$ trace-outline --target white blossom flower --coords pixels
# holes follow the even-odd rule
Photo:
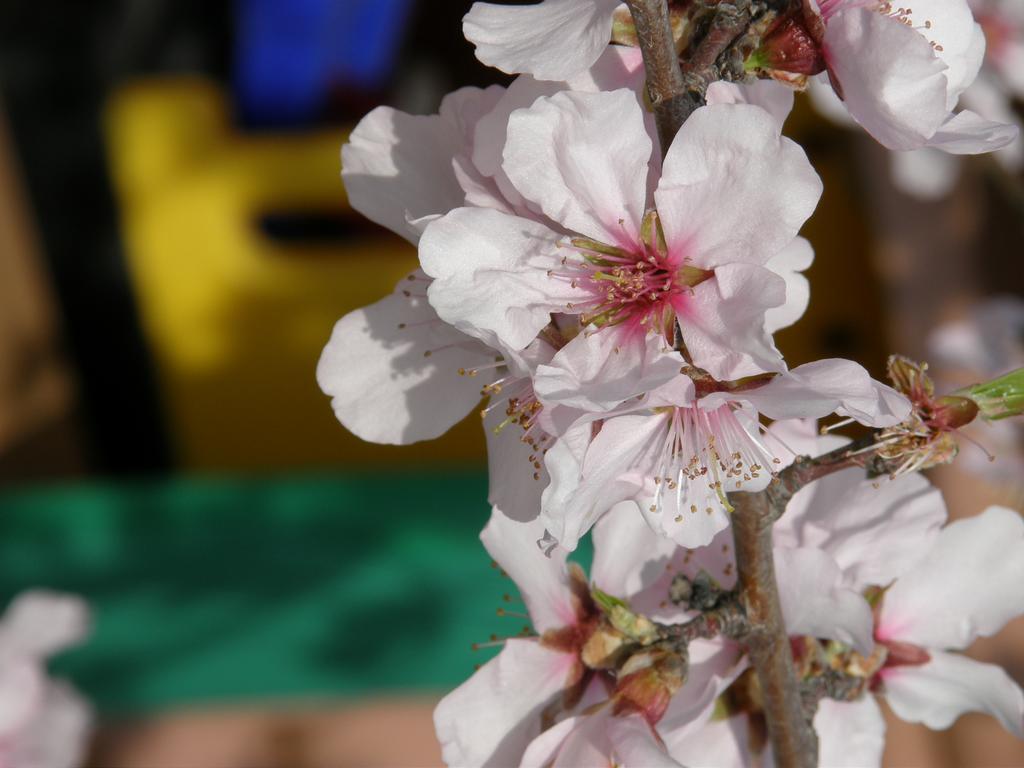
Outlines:
[[[481,537],[489,553],[517,584],[537,637],[508,637],[500,653],[476,672],[471,679],[443,699],[434,714],[445,762],[450,765],[501,766],[549,762],[556,755],[555,765],[578,765],[573,755],[614,752],[616,748],[640,750],[628,754],[651,755],[659,742],[651,728],[663,721],[676,726],[705,715],[715,699],[740,670],[738,647],[727,641],[696,641],[692,644],[687,682],[669,702],[661,698],[644,712],[626,705],[616,693],[617,680],[594,661],[617,648],[595,637],[601,619],[581,569],[566,561],[566,550],[556,547],[547,555],[536,545],[544,526],[516,523],[496,509]],[[660,581],[652,588],[651,581],[663,572],[675,546],[653,535],[628,503],[612,513],[594,531],[593,585],[628,602],[650,603],[655,590],[663,603],[667,595]],[[680,620],[685,612],[675,608],[662,612],[672,620]]]
[[[705,379],[682,376],[608,415],[595,430],[595,414],[584,417],[558,439],[545,458],[552,481],[544,493],[542,515],[552,535],[566,548],[574,548],[580,536],[613,505],[627,498],[636,502],[650,527],[686,547],[703,547],[728,525],[728,492],[763,490],[784,460],[760,438],[760,415],[776,419],[823,416],[833,412],[871,426],[886,426],[898,423],[909,413],[909,402],[890,388],[873,380],[860,365],[839,359],[806,364],[786,373],[725,385]],[[539,368],[535,385],[542,400],[547,396]]]
[[[541,80],[565,80],[590,67],[608,46],[611,38],[614,11],[620,4],[620,0],[544,0],[532,5],[509,6],[476,1],[463,20],[463,31],[466,38],[476,46],[476,56],[481,62],[510,74],[527,73]]]
[[[608,408],[669,378],[683,361],[668,345],[678,319],[684,342],[695,364],[724,380],[749,369],[782,370],[782,361],[765,327],[765,312],[785,304],[786,282],[768,263],[791,244],[822,190],[801,149],[779,135],[779,126],[764,110],[748,105],[719,105],[699,109],[679,131],[659,175],[647,172],[653,146],[633,91],[594,94],[562,92],[511,115],[504,155],[504,171],[519,192],[558,225],[484,209],[462,207],[431,223],[419,245],[422,268],[434,278],[427,295],[440,316],[464,332],[484,339],[497,338],[514,350],[528,345],[556,312],[577,314],[589,328],[556,354],[551,364],[586,378],[578,383],[595,407]],[[610,143],[607,125],[618,127]],[[658,213],[647,212],[652,196]]]
[[[988,120],[969,110],[955,111],[961,95],[977,76],[985,52],[985,38],[980,26],[974,21],[967,0],[928,0],[905,7],[881,0],[819,0],[810,21],[818,29],[829,80],[852,117],[880,143],[893,150],[912,150],[928,146],[952,154],[974,154],[996,150],[1012,142],[1018,132],[1014,126]]]
[[[84,758],[92,723],[92,710],[70,685],[47,676],[45,664],[47,658],[79,642],[86,635],[88,619],[86,606],[77,598],[43,591],[31,591],[20,594],[11,604],[0,621],[0,764],[7,768],[76,768]]]

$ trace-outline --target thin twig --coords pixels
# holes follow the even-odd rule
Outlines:
[[[731,518],[741,596],[750,628],[745,640],[750,659],[756,671],[764,700],[764,711],[776,764],[781,768],[814,768],[817,763],[817,737],[804,715],[801,691],[795,672],[791,648],[782,615],[774,567],[772,533],[773,516],[768,494],[762,493],[737,493],[733,499],[735,510]]]
[[[675,47],[666,0],[625,0],[633,19],[646,73],[648,95],[654,111],[662,155],[666,154],[677,132],[693,109],[686,103],[688,98],[678,57]]]

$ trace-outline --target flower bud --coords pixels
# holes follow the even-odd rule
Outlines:
[[[659,633],[656,625],[644,616],[631,611],[627,603],[606,593],[595,587],[591,593],[594,601],[604,613],[611,625],[633,642],[647,645],[659,639]]]
[[[960,390],[957,394],[973,402],[979,411],[982,418],[992,421],[1024,414],[1024,367],[993,380]]]
[[[825,70],[825,63],[821,49],[800,16],[787,16],[776,21],[762,37],[761,45],[746,59],[745,66],[746,71],[763,72],[774,76],[774,73],[785,73],[791,75],[813,76]]]

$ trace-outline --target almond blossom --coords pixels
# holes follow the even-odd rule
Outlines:
[[[994,715],[1011,733],[1024,736],[1024,694],[1002,669],[949,651],[965,649],[976,637],[995,633],[1006,621],[1024,612],[1024,599],[1015,587],[1024,573],[1024,524],[1018,512],[994,506],[978,516],[941,527],[947,515],[941,494],[917,474],[870,481],[857,469],[847,469],[812,483],[796,493],[773,531],[780,592],[789,634],[834,640],[821,646],[810,640],[831,666],[860,681],[851,700],[821,700],[813,723],[819,737],[821,765],[858,766],[881,765],[885,723],[872,694],[883,696],[899,718],[945,729],[964,711],[982,711]],[[671,755],[683,763],[697,764],[715,754],[715,765],[746,766],[758,761],[745,748],[751,713],[738,712],[726,719],[714,721],[671,744]],[[844,439],[816,436],[813,422],[779,422],[772,426],[767,440],[811,456],[844,444]],[[684,558],[682,567],[688,574],[703,568],[728,588],[734,578],[729,553],[718,553],[717,542]],[[858,652],[842,635],[860,639]],[[864,632],[871,642],[864,648]]]
[[[608,46],[611,37],[614,11],[620,4],[620,0],[544,0],[533,5],[511,6],[476,1],[463,20],[463,31],[466,38],[476,46],[476,56],[483,63],[511,74],[528,73],[541,80],[564,80],[591,66]]]
[[[783,419],[838,414],[870,426],[889,426],[900,422],[911,411],[909,402],[887,386],[873,380],[861,366],[846,360],[826,360],[801,366],[789,372],[722,384],[695,372],[691,376],[677,375],[675,379],[607,416],[596,430],[593,415],[580,419],[551,448],[545,458],[552,481],[544,493],[542,515],[552,536],[564,547],[573,549],[581,535],[613,505],[627,498],[636,502],[651,528],[688,548],[704,546],[729,524],[728,493],[764,490],[785,459],[761,439],[760,417]],[[549,396],[541,367],[535,384],[542,400]]]
[[[887,148],[906,151],[928,146],[952,154],[974,154],[996,150],[1012,142],[1018,132],[1014,126],[988,120],[969,110],[955,111],[961,95],[977,76],[985,52],[985,35],[973,18],[967,0],[932,0],[905,7],[877,0],[807,0],[807,22],[819,42],[830,82],[852,118]]]
[[[692,361],[718,378],[731,378],[751,369],[782,370],[782,361],[765,326],[765,313],[786,303],[786,280],[767,265],[791,243],[820,196],[820,183],[799,147],[779,136],[779,126],[767,112],[750,105],[718,105],[700,109],[683,127],[666,157],[661,175],[647,172],[653,146],[633,91],[620,90],[607,93],[560,92],[510,116],[503,168],[518,192],[546,215],[555,225],[487,209],[460,208],[429,224],[419,247],[423,270],[434,278],[427,295],[440,317],[466,333],[485,340],[496,338],[512,349],[523,349],[548,324],[551,313],[576,314],[587,328],[554,356],[551,365],[601,385],[591,390],[591,405],[605,409],[668,379],[684,361],[670,346],[677,324]],[[606,125],[617,125],[614,143],[608,144]]]
[[[87,608],[78,598],[39,590],[22,593],[9,605],[0,622],[0,764],[7,768],[76,768],[84,758],[91,727],[92,715],[90,707],[70,685],[47,675],[45,664],[47,658],[80,642],[87,632]]]
[[[557,547],[547,556],[535,545],[543,526],[517,523],[496,509],[481,536],[486,549],[517,584],[537,637],[514,636],[502,641],[502,651],[439,704],[434,717],[446,764],[501,766],[535,764],[580,765],[579,755],[599,753],[641,757],[638,766],[662,749],[657,727],[679,728],[706,714],[715,698],[739,672],[737,647],[729,641],[695,641],[691,645],[685,685],[677,676],[678,659],[630,639],[604,621],[581,569],[566,560],[566,550]],[[660,586],[651,589],[652,575],[662,573],[674,545],[653,535],[627,503],[612,513],[594,531],[595,556],[591,576],[595,587],[630,602],[665,601]],[[684,612],[674,607],[664,615],[678,619]],[[641,618],[644,633],[652,631],[653,625]]]

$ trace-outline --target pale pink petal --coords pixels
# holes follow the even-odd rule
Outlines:
[[[747,715],[741,714],[733,717],[703,723],[699,729],[685,731],[680,737],[676,738],[674,734],[669,734],[664,737],[671,755],[685,765],[698,767],[731,768],[759,768],[762,764],[760,756],[751,753],[752,736]]]
[[[608,420],[581,455],[577,447],[590,435],[591,425],[586,422],[558,440],[545,458],[552,480],[544,494],[542,518],[547,521],[549,530],[562,546],[573,551],[580,537],[606,512],[618,503],[635,497],[644,481],[643,474],[653,474],[655,457],[650,455],[651,443],[664,428],[664,419],[654,415],[627,415]]]
[[[872,648],[873,617],[870,606],[860,594],[844,586],[842,570],[827,553],[817,549],[775,549],[775,563],[781,605],[786,628],[789,635],[800,635],[837,640],[852,647],[865,656],[870,655]]]
[[[827,22],[824,39],[825,55],[833,78],[839,83],[847,109],[857,122],[882,144],[890,149],[905,150],[920,148],[937,131],[950,112],[947,102],[947,67],[937,56],[926,38],[913,29],[869,8],[851,8],[835,15]]]
[[[332,397],[332,406],[339,421],[359,438],[376,443],[405,444],[436,437],[447,431],[479,403],[481,386],[494,379],[495,351],[441,321],[424,296],[428,279],[421,273],[413,273],[412,280],[402,280],[393,294],[339,319],[317,365],[317,380],[322,390]],[[459,375],[460,368],[467,371],[483,366],[479,376]]]
[[[900,577],[885,594],[876,635],[881,639],[893,639],[926,647],[963,649],[977,637],[993,635],[1010,619],[1024,613],[1024,523],[1016,511],[1000,507],[990,507],[978,516],[953,522],[940,533],[928,554],[909,572]]]
[[[931,660],[924,665],[890,667],[881,671],[886,699],[893,712],[903,720],[922,723],[933,729],[946,729],[962,714],[969,712],[983,712],[992,715],[1008,730],[1019,738],[1024,738],[1024,693],[1002,668],[995,665],[981,663],[958,654],[929,650]]]
[[[858,124],[851,116],[845,104],[835,92],[829,80],[827,73],[809,78],[807,91],[810,101],[816,111],[840,127],[852,129],[859,128]]]
[[[704,369],[719,380],[728,380],[763,371],[781,371],[785,368],[781,355],[775,347],[765,326],[766,313],[773,308],[784,306],[786,299],[786,281],[773,271],[754,264],[735,263],[717,267],[713,278],[700,283],[677,309],[683,339],[695,365]]]
[[[490,177],[504,176],[501,166],[503,152],[506,141],[509,116],[513,111],[531,106],[540,96],[549,96],[566,89],[589,92],[615,90],[626,87],[638,92],[643,83],[642,59],[638,49],[621,46],[608,46],[593,67],[575,76],[566,82],[539,81],[528,75],[523,75],[515,79],[492,110],[480,119],[474,128],[472,156],[473,165],[484,175]]]
[[[578,715],[562,720],[541,733],[529,743],[519,762],[510,762],[509,766],[517,765],[521,768],[551,768],[559,753],[569,736],[586,721],[588,715]]]
[[[922,149],[890,153],[890,164],[893,183],[899,190],[918,199],[931,200],[941,199],[953,188],[960,176],[960,160],[949,154],[930,147],[926,147]]]
[[[584,419],[575,423],[560,436],[546,454],[544,461],[550,480],[542,495],[541,516],[546,522],[547,529],[563,548],[574,550],[580,534],[575,531],[578,522],[572,521],[566,526],[565,511],[570,499],[579,491],[582,465],[592,434],[592,423]],[[589,527],[593,522],[581,523]]]
[[[611,717],[608,722],[608,736],[613,745],[616,764],[626,768],[682,768],[682,764],[673,759],[666,751],[664,745],[648,723],[639,714],[626,717]]]
[[[642,111],[633,90],[620,89],[612,92],[586,93],[563,91],[551,97],[538,99],[531,108],[516,111],[509,118],[503,168],[515,187],[524,197],[538,205],[545,214],[571,232],[612,245],[632,247],[639,241],[639,227],[646,207],[648,166],[652,150],[652,141],[646,130]],[[617,127],[612,133],[608,129],[609,124]]]
[[[818,763],[829,768],[868,768],[872,766],[880,766],[885,745],[885,723],[882,713],[872,695],[868,694],[852,702],[837,701],[826,698],[819,702],[813,723],[818,736],[819,748]]]
[[[783,278],[786,284],[785,303],[779,306],[770,308],[765,312],[765,331],[770,334],[792,325],[802,317],[809,303],[810,293],[809,282],[802,272],[811,266],[814,258],[814,252],[809,242],[802,237],[798,237],[766,263],[765,267]]]
[[[742,399],[750,403],[762,414],[774,419],[809,417],[816,418],[834,412],[850,416],[867,426],[884,427],[899,423],[909,414],[910,403],[890,389],[874,381],[863,367],[851,361],[839,359],[828,359],[805,364],[775,378],[766,385],[743,392]]]
[[[488,503],[497,507],[508,517],[519,522],[528,522],[540,515],[541,495],[549,480],[541,451],[522,440],[523,429],[514,423],[498,429],[501,422],[506,418],[504,410],[499,408],[489,413],[484,422],[488,459],[489,485]]]
[[[461,138],[450,122],[438,115],[420,116],[410,115],[388,107],[378,107],[361,120],[342,149],[342,176],[350,205],[363,215],[415,244],[419,239],[423,227],[410,222],[432,215],[441,214],[463,204],[464,194],[452,170],[452,160],[461,145]]]
[[[491,766],[498,768],[517,765],[527,745],[541,732],[542,712],[565,687],[576,658],[574,654],[549,650],[533,639],[509,639],[500,653],[481,668],[467,681],[440,702],[434,713],[434,722],[445,763],[452,766]]]
[[[854,469],[835,474],[811,485],[808,507],[795,523],[802,545],[817,547],[830,554],[843,571],[846,585],[860,592],[868,586],[887,586],[913,568],[928,552],[933,545],[946,518],[946,509],[941,493],[919,474],[910,474],[891,479],[864,480],[862,471]],[[790,518],[788,507],[784,518]]]
[[[550,275],[548,271],[559,267],[561,255],[557,246],[557,236],[542,224],[489,209],[459,208],[432,223],[421,238],[419,253],[424,271],[434,279],[428,290],[429,301],[441,318],[462,331],[494,345],[500,342],[516,350],[526,347],[550,320],[550,313],[564,309],[566,304],[584,296],[583,292]]]
[[[94,717],[91,707],[73,687],[62,681],[50,681],[43,696],[38,712],[27,729],[21,733],[13,750],[12,765],[18,768],[78,768],[84,762],[89,746]]]
[[[712,640],[697,639],[689,644],[690,664],[687,680],[682,689],[674,696],[658,726],[659,731],[669,746],[669,752],[679,759],[674,746],[676,742],[686,738],[686,734],[700,729],[713,714],[715,701],[747,667],[747,657],[739,645],[729,640],[717,638]]]
[[[628,600],[662,575],[668,562],[677,548],[673,542],[654,532],[644,521],[635,502],[627,501],[616,505],[595,524],[592,535],[594,550],[594,558],[590,573],[592,583],[606,593]]]
[[[659,334],[648,334],[617,326],[600,329],[589,329],[578,335],[557,353],[548,364],[538,367],[534,383],[537,396],[544,402],[556,403],[591,412],[608,411],[628,399],[652,390],[677,377],[685,362],[679,353],[671,349]]]
[[[1019,129],[1014,125],[985,119],[973,112],[965,110],[955,115],[951,115],[928,141],[927,146],[953,155],[970,155],[990,152],[1008,146],[1018,137]]]
[[[706,270],[735,261],[761,265],[791,242],[815,208],[823,187],[801,147],[780,135],[780,125],[768,112],[751,104],[706,106],[696,111],[680,129],[665,159],[655,198],[671,255]]]
[[[49,657],[81,642],[90,630],[90,618],[88,605],[78,596],[38,589],[23,592],[14,599],[5,611],[0,627],[0,653],[40,658]]]
[[[551,768],[580,768],[584,766],[601,768],[617,766],[615,746],[610,737],[610,722],[613,718],[610,706],[606,706],[597,712],[580,718],[573,729],[568,732],[560,748]]]
[[[544,537],[544,526],[539,521],[521,522],[509,518],[498,509],[494,509],[487,525],[481,533],[481,540],[488,552],[515,583],[527,607],[534,627],[538,633],[573,625],[576,620],[566,567],[566,549],[557,547],[547,553],[537,544]]]
[[[542,80],[563,80],[592,65],[609,43],[612,26],[612,12],[620,0],[544,0],[535,5],[513,6],[476,2],[463,20],[463,32],[466,38],[476,46],[476,56],[481,62],[510,74],[529,73]]]
[[[707,105],[726,104],[752,104],[765,109],[776,121],[782,127],[794,106],[794,89],[773,80],[757,80],[752,83],[735,84],[724,81],[713,82],[707,87],[706,100]]]
[[[0,743],[17,735],[27,726],[39,711],[46,686],[45,672],[36,661],[16,656],[0,659]]]

